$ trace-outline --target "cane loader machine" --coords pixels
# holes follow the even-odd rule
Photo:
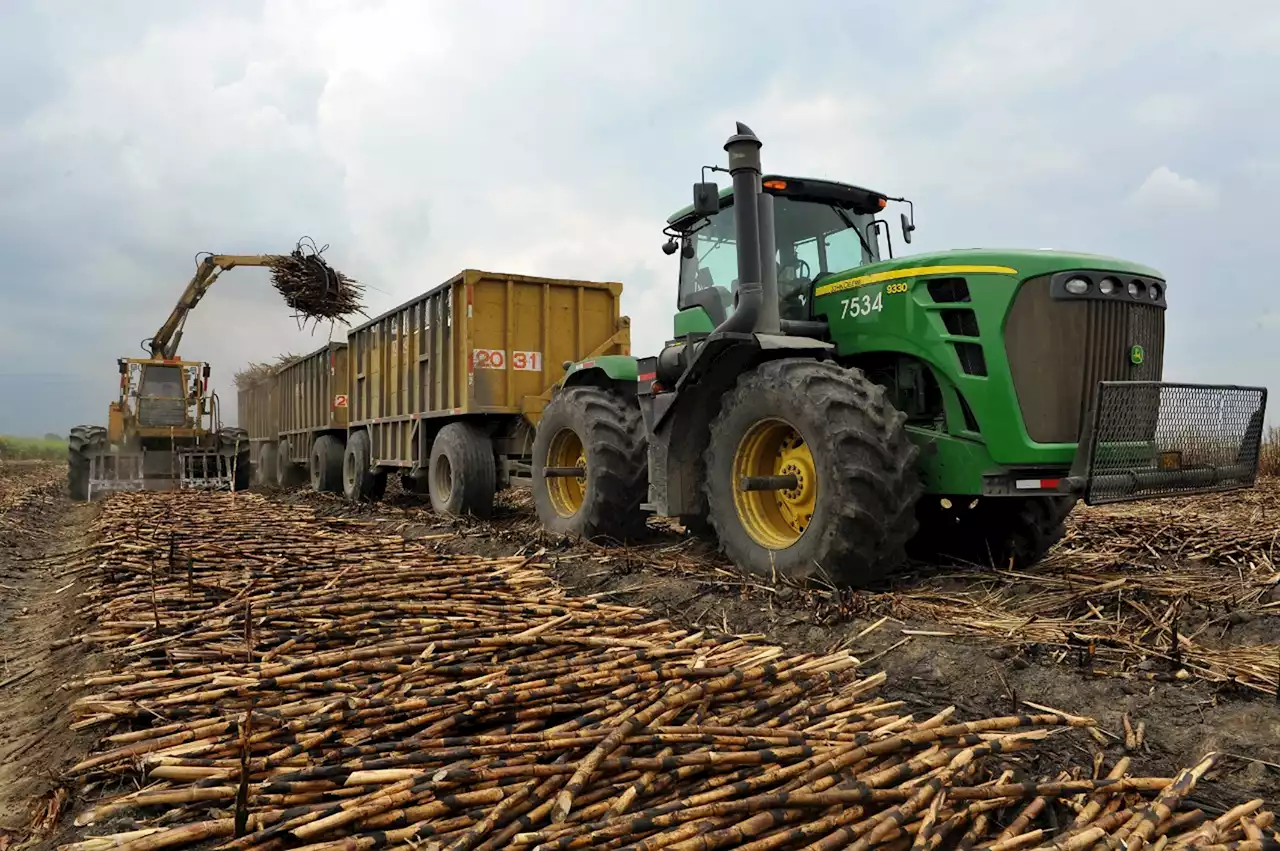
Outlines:
[[[81,425],[71,429],[69,441],[69,483],[72,499],[84,501],[112,491],[193,489],[242,490],[250,484],[250,447],[247,430],[222,426],[219,396],[209,391],[210,364],[178,358],[177,351],[188,316],[223,271],[239,266],[272,266],[282,258],[276,255],[203,255],[193,276],[169,316],[152,338],[141,341],[146,358],[118,358],[119,396],[110,404],[107,426]]]
[[[1035,564],[1064,534],[1064,522],[1075,506],[1248,488],[1256,480],[1267,393],[1266,388],[1162,382],[1168,283],[1157,270],[1127,260],[1059,251],[967,249],[894,257],[886,207],[901,204],[900,230],[906,244],[916,227],[910,200],[835,181],[761,173],[760,140],[741,123],[726,144],[728,167],[706,167],[690,206],[669,217],[664,252],[680,258],[674,333],[662,351],[651,357],[600,357],[569,365],[544,412],[533,445],[532,483],[539,520],[551,533],[623,540],[641,533],[648,515],[667,517],[714,539],[737,567],[768,576],[823,577],[845,586],[871,583],[913,556],[1008,568]],[[706,180],[706,170],[731,174],[726,190]]]

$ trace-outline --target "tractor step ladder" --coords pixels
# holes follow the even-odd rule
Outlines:
[[[220,454],[216,451],[197,450],[179,453],[178,459],[179,469],[179,487],[183,490],[201,490],[228,491],[232,490],[234,477],[233,464],[236,459]]]

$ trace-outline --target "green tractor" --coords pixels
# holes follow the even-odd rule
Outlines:
[[[656,357],[603,357],[572,364],[542,415],[533,447],[532,484],[539,520],[551,532],[594,538],[627,539],[644,529],[646,514],[676,518],[689,529],[715,535],[721,549],[740,569],[801,579],[820,572],[841,584],[869,584],[911,557],[1021,567],[1037,563],[1064,534],[1064,522],[1080,498],[1091,504],[1247,488],[1255,482],[1265,412],[1266,388],[1162,383],[1166,282],[1155,269],[1113,258],[1045,250],[957,250],[894,258],[888,223],[881,215],[890,201],[905,203],[900,232],[908,244],[915,228],[912,202],[844,183],[762,174],[759,139],[740,123],[725,149],[733,187],[695,183],[693,204],[667,220],[665,253],[681,257],[674,337]]]

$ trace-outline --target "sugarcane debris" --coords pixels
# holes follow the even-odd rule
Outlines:
[[[243,390],[256,386],[272,378],[278,370],[302,357],[291,353],[286,353],[277,356],[273,362],[253,362],[233,375],[233,381],[238,390]]]
[[[342,320],[362,311],[363,286],[360,282],[329,266],[322,255],[328,246],[316,247],[314,241],[304,237],[289,255],[284,255],[272,265],[272,283],[285,301],[301,318],[319,320]]]
[[[1054,743],[1094,727],[1094,721],[1058,710],[963,720],[952,706],[921,715],[878,693],[887,681],[847,651],[793,656],[755,636],[690,633],[642,609],[568,596],[543,571],[542,553],[498,558],[443,554],[431,542],[378,533],[374,522],[321,518],[310,507],[268,501],[257,494],[121,493],[103,506],[85,559],[102,589],[89,606],[93,627],[63,642],[92,645],[115,661],[79,682],[72,710],[76,729],[100,731],[105,738],[70,774],[97,791],[75,817],[92,835],[60,847],[66,851],[179,848],[212,841],[226,849],[642,849],[942,848],[1232,847],[1280,841],[1262,800],[1246,802],[1217,818],[1187,803],[1221,761],[1211,752],[1169,777],[1134,776],[1126,756],[1106,770],[1100,757],[1043,769]]]

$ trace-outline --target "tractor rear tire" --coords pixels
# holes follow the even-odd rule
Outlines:
[[[766,577],[779,575],[800,581],[820,572],[839,585],[868,586],[905,561],[905,544],[915,532],[915,505],[921,490],[916,463],[918,450],[905,433],[905,415],[894,408],[883,389],[858,370],[802,357],[769,361],[738,377],[711,426],[704,484],[711,522],[723,553],[738,567]],[[741,477],[796,475],[797,487],[790,490],[740,492]]]
[[[350,433],[343,458],[343,493],[348,500],[354,502],[379,500],[384,496],[387,482],[387,473],[371,470],[372,451],[368,431],[361,430]]]
[[[342,444],[335,436],[326,434],[317,437],[312,446],[310,457],[310,481],[312,489],[316,492],[343,493],[343,476],[344,450]]]
[[[275,483],[277,464],[277,455],[278,449],[275,443],[262,443],[259,448],[257,463],[254,469],[254,474],[255,483],[259,485],[270,485]]]
[[[911,557],[926,561],[951,560],[995,568],[1021,570],[1040,562],[1066,534],[1065,522],[1076,504],[1076,497],[1001,497],[981,498],[971,507],[974,497],[951,497],[953,507],[942,507],[941,498],[932,495],[920,502],[918,511],[919,531],[907,548]]]
[[[532,447],[532,490],[536,511],[542,526],[551,533],[587,539],[610,538],[624,541],[644,533],[645,516],[641,509],[647,490],[647,448],[639,405],[633,395],[591,386],[573,386],[557,394],[543,412]],[[546,468],[585,466],[584,477],[544,477]]]
[[[68,441],[68,483],[70,498],[74,501],[89,501],[89,488],[90,468],[89,455],[94,451],[100,450],[106,443],[106,429],[99,426],[79,425],[71,429]]]
[[[280,440],[277,450],[275,473],[275,483],[277,487],[283,490],[291,489],[301,484],[304,479],[301,467],[292,460],[292,447],[288,439]]]
[[[496,489],[496,462],[490,436],[472,424],[460,422],[445,425],[435,437],[431,446],[427,480],[430,500],[433,510],[438,514],[455,516],[470,515],[486,520],[492,516]]]

